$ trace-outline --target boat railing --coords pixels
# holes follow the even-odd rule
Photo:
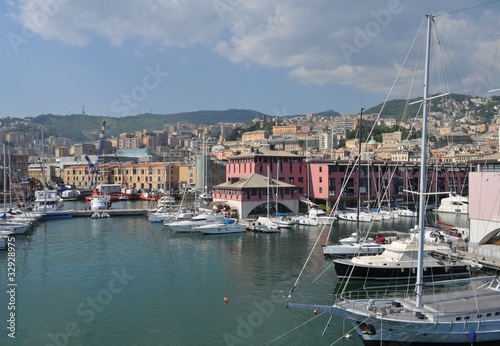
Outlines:
[[[414,290],[397,290],[399,291],[391,290],[377,290],[368,289],[364,290],[348,291],[339,295],[337,299],[341,299],[344,301],[358,300],[365,299],[365,300],[372,299],[377,299],[388,300],[398,298],[405,298],[412,294]]]

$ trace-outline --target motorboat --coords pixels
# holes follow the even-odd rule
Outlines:
[[[349,221],[370,222],[372,221],[372,215],[369,213],[363,212],[359,212],[347,210],[337,213],[336,215],[339,220]]]
[[[319,225],[331,225],[336,219],[336,217],[328,213],[322,209],[318,207],[310,207],[308,213],[308,218],[317,220]]]
[[[153,223],[162,223],[165,225],[171,224],[169,223],[185,220],[191,220],[197,213],[191,209],[183,208],[178,207],[175,211],[170,208],[161,207],[155,212],[148,214],[149,221]]]
[[[182,220],[165,223],[166,227],[167,226],[174,231],[181,233],[199,232],[198,226],[207,225],[217,223],[221,221],[225,216],[219,213],[220,214],[201,214],[194,216],[188,220]]]
[[[174,197],[170,195],[162,195],[157,201],[157,207],[159,208],[164,207],[168,207],[173,205],[176,201]]]
[[[301,215],[293,217],[293,220],[300,226],[318,226],[319,224],[319,220],[316,218],[312,218],[307,215]]]
[[[415,211],[408,209],[410,208],[404,207],[396,207],[398,208],[394,211],[400,216],[405,217],[417,217],[418,215],[419,214]]]
[[[354,256],[373,255],[381,254],[384,250],[382,244],[371,241],[361,241],[357,243],[351,243],[332,245],[323,245],[322,247],[324,256],[328,256],[334,258],[350,258]]]
[[[449,213],[460,214],[468,214],[469,207],[468,209],[469,204],[468,197],[459,195],[459,194],[452,193],[449,196],[442,199],[438,208],[437,207],[437,212]]]
[[[94,195],[90,201],[90,209],[93,210],[106,210],[111,208],[111,204],[112,204],[110,195],[104,194],[97,194],[99,195]]]
[[[38,212],[46,212],[59,211],[63,209],[64,202],[62,198],[58,195],[56,190],[51,190],[46,189],[42,190],[35,191],[35,198],[33,211]]]
[[[194,228],[194,231],[198,231],[204,234],[210,234],[208,235],[219,234],[242,233],[244,233],[247,231],[244,225],[238,222],[238,220],[234,218],[225,218],[218,222],[219,223],[215,223],[204,225],[198,226]]]
[[[258,217],[256,221],[252,223],[252,228],[255,232],[268,233],[279,233],[281,227],[270,218],[264,217]]]
[[[418,259],[418,238],[414,235],[408,239],[394,241],[389,244],[382,245],[384,250],[381,254],[373,256],[356,256],[350,259],[335,259],[333,260],[336,273],[339,278],[382,280],[397,280],[402,279],[407,280],[416,278]],[[457,259],[435,254],[450,254],[452,250],[447,244],[439,243],[426,243],[424,246],[424,256],[423,260],[424,268],[423,277],[427,279],[447,279],[470,275],[470,263]]]
[[[4,235],[17,235],[26,233],[26,232],[29,228],[30,224],[27,222],[23,223],[19,222],[1,221],[0,222],[0,229]]]
[[[333,245],[322,245],[323,255],[335,258],[351,258],[356,256],[373,255],[378,255],[384,252],[384,245],[407,235],[406,233],[391,231],[386,232],[368,233],[363,239],[359,239],[357,232],[353,233],[348,237],[339,240],[339,244]]]

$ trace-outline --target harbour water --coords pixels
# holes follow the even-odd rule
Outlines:
[[[205,236],[198,234],[177,234],[160,224],[149,223],[147,217],[117,217],[104,219],[79,218],[42,221],[30,234],[15,237],[15,286],[7,286],[8,251],[0,251],[0,317],[3,326],[0,338],[0,345],[310,345],[332,345],[337,339],[341,345],[362,345],[355,333],[349,340],[341,336],[351,328],[336,317],[322,336],[329,315],[314,315],[311,311],[286,309],[285,300],[321,231],[320,227],[302,227],[284,231],[280,234],[256,234],[252,233],[216,236]],[[295,291],[333,294],[337,279],[333,269],[317,247]],[[354,232],[355,222],[336,222],[331,237],[332,241]],[[382,223],[384,229],[405,230],[415,221],[401,218],[396,221]],[[15,312],[15,339],[9,336],[9,321],[11,312]],[[15,310],[8,310],[13,297],[8,291],[15,288],[14,300]]]

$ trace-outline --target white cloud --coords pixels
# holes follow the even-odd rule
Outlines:
[[[252,1],[232,0],[145,0],[141,1],[123,0],[20,0],[16,6],[11,4],[11,16],[21,24],[46,39],[56,39],[74,45],[90,45],[96,37],[104,37],[113,45],[119,45],[128,40],[137,40],[144,44],[166,47],[171,45],[180,46],[205,45],[233,63],[238,63],[288,69],[291,77],[301,83],[309,85],[339,84],[373,92],[387,92],[426,13],[437,14],[470,6],[466,0],[437,2],[428,0],[416,2],[397,0],[372,1],[368,3],[360,1],[338,2],[327,0],[308,2],[296,0],[256,0]],[[495,48],[500,24],[500,4],[490,5],[436,18],[436,22],[459,76],[463,79],[465,92],[472,93],[485,81],[490,81]],[[413,61],[409,63],[402,75],[405,82],[412,79]],[[500,66],[497,66],[496,79],[500,82]]]

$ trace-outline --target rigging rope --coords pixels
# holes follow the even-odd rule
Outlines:
[[[294,331],[305,325],[326,313],[326,311],[324,311],[319,314],[299,325],[293,328],[287,332],[281,335],[265,344],[265,345],[270,344],[276,341]]]

